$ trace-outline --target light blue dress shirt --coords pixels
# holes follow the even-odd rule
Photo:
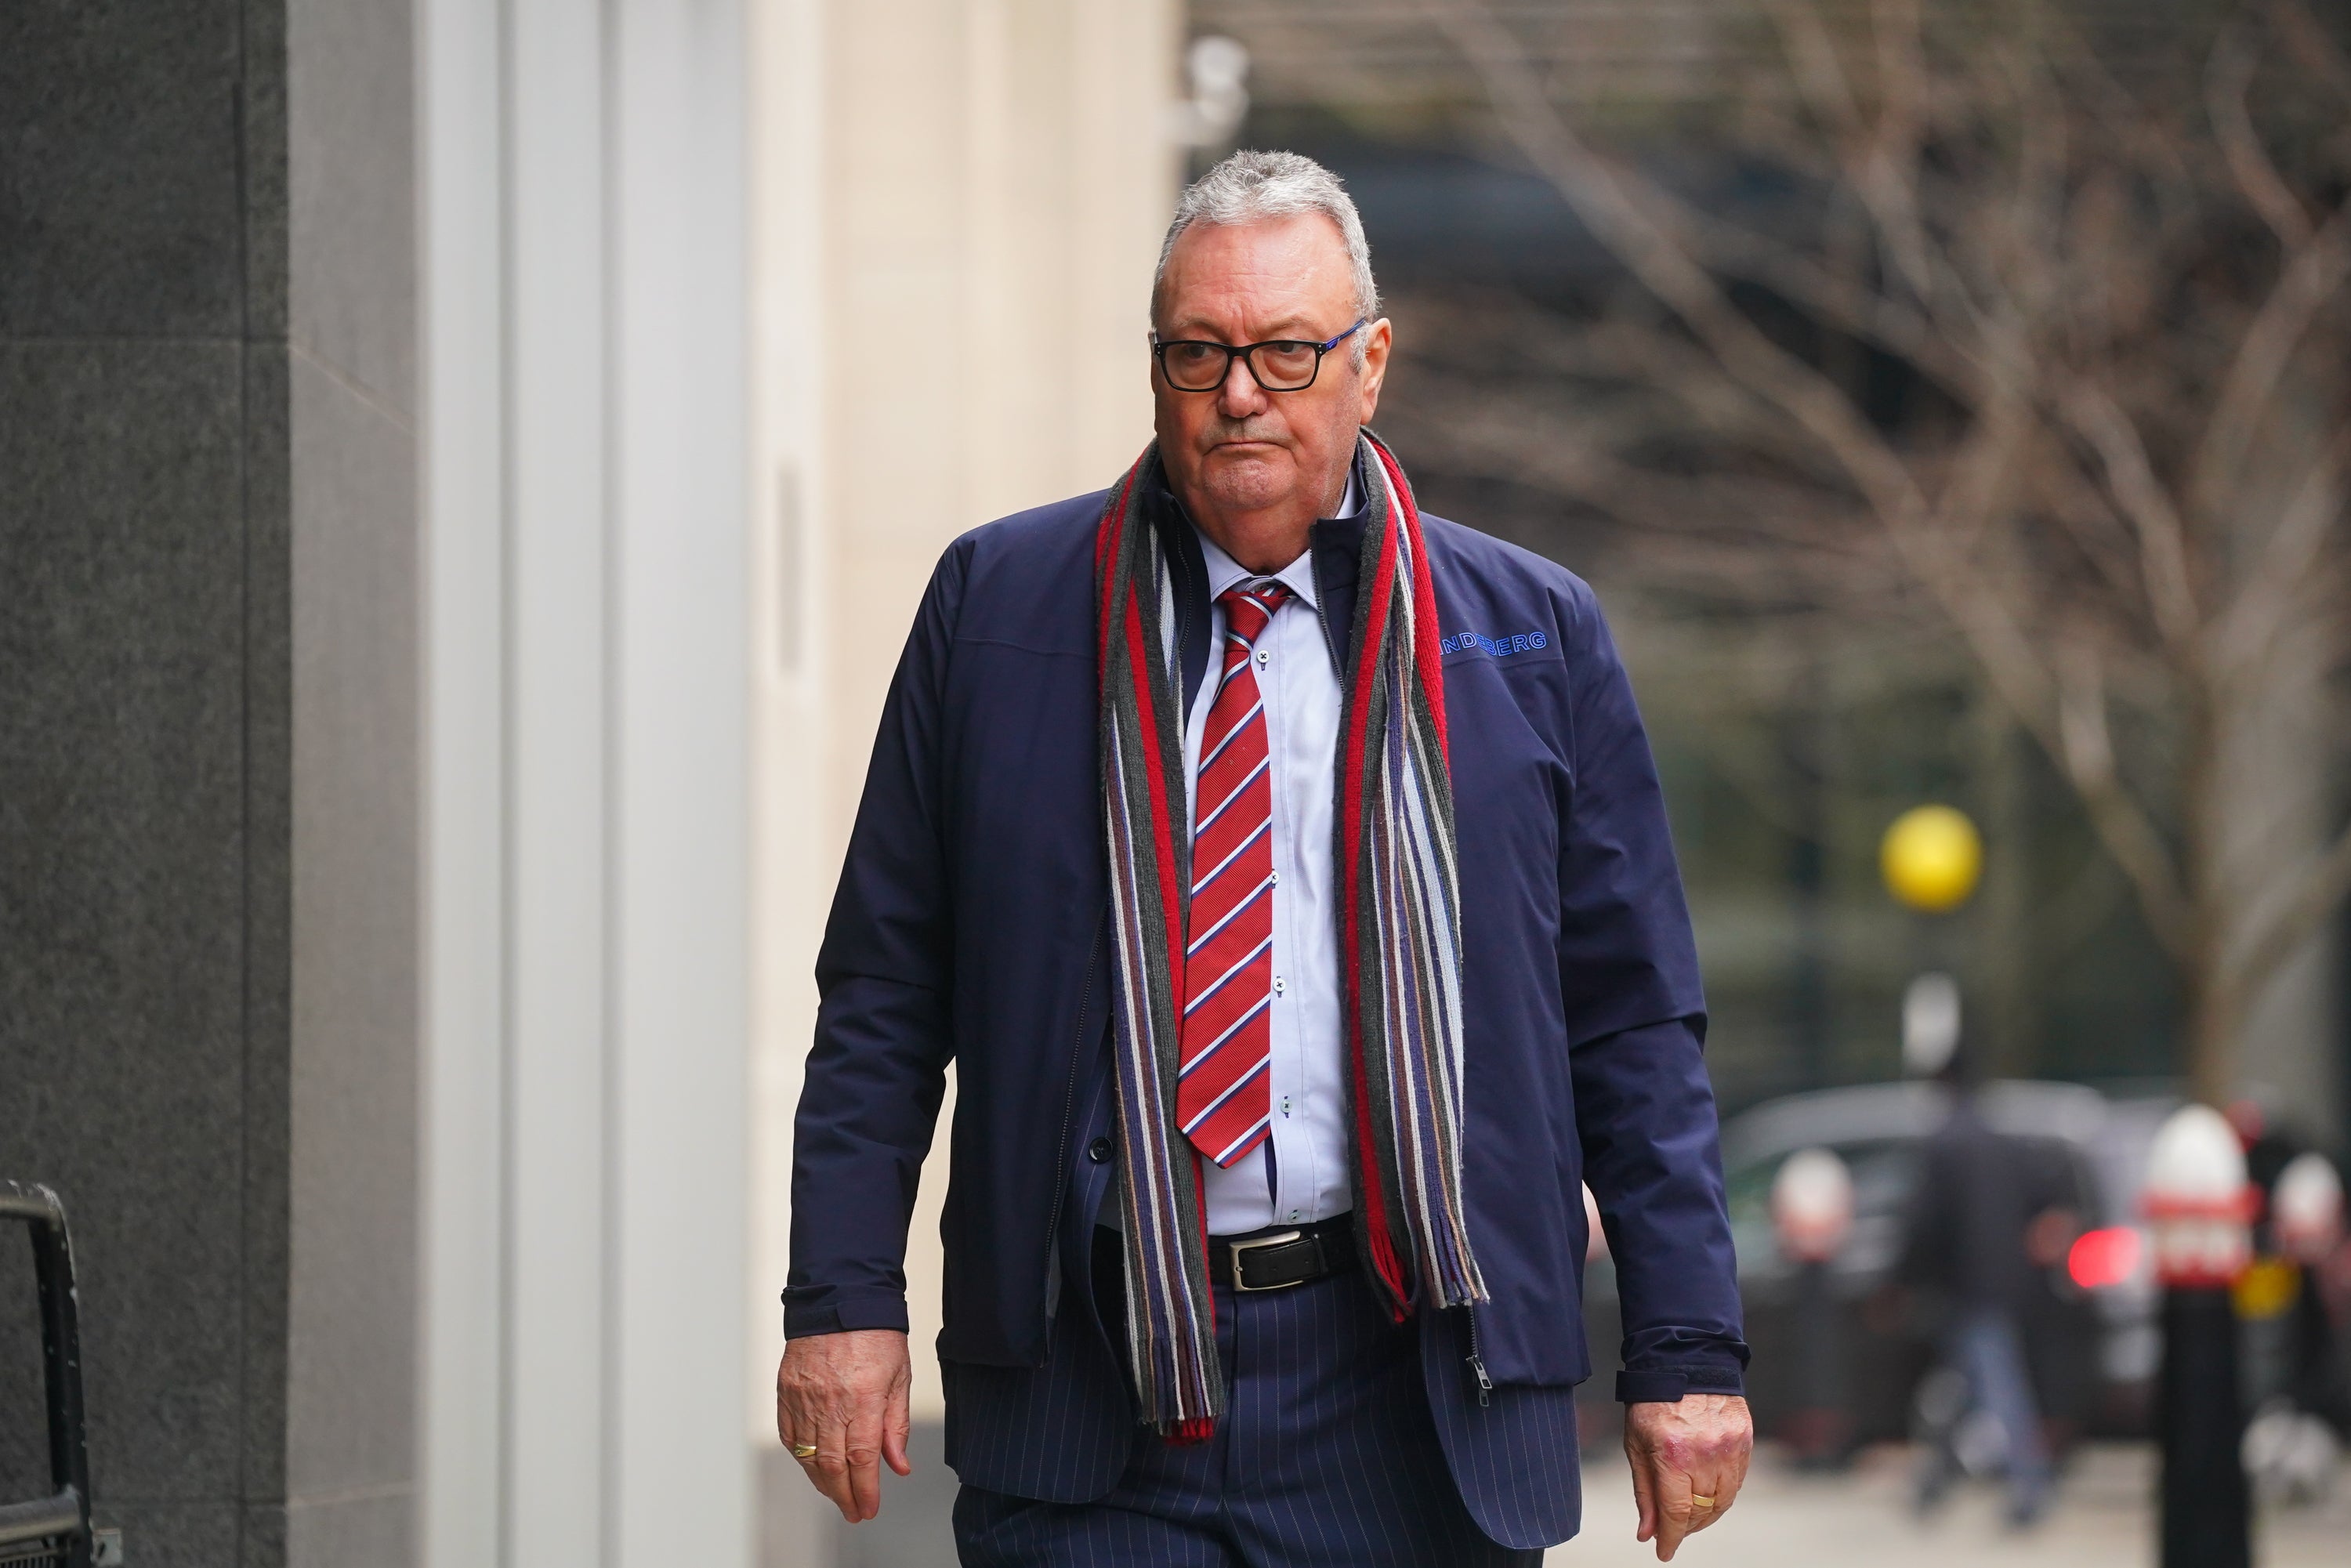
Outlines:
[[[1270,1091],[1272,1116],[1269,1143],[1228,1169],[1202,1162],[1208,1231],[1222,1236],[1332,1218],[1353,1207],[1346,1136],[1333,823],[1336,755],[1343,703],[1339,674],[1322,626],[1310,553],[1275,575],[1297,596],[1276,613],[1256,646],[1270,761],[1274,869]],[[1222,651],[1228,617],[1215,597],[1252,575],[1202,533],[1211,601],[1210,649]],[[1187,804],[1194,794],[1209,703],[1206,686],[1189,716],[1184,744]],[[1361,504],[1353,471],[1339,515],[1351,517]]]

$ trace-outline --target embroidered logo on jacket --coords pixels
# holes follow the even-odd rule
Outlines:
[[[1547,635],[1541,631],[1490,637],[1467,632],[1439,640],[1440,653],[1447,653],[1476,648],[1498,658],[1526,652],[1541,650],[1549,644]]]

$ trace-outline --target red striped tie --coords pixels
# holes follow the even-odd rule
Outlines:
[[[1247,580],[1218,596],[1228,615],[1220,682],[1207,719],[1196,786],[1191,901],[1187,921],[1185,1015],[1181,1034],[1177,1113],[1182,1129],[1203,1155],[1227,1167],[1254,1150],[1269,1134],[1273,867],[1270,848],[1270,787],[1267,732],[1254,656],[1256,643],[1291,592],[1275,579]]]

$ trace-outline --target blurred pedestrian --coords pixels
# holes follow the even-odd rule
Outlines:
[[[1238,152],[1182,197],[1150,303],[1157,440],[1112,489],[1019,514],[956,540],[935,572],[893,684],[818,969],[821,1005],[798,1119],[779,1435],[849,1520],[877,1511],[879,1463],[906,1472],[905,1231],[950,1059],[958,1071],[946,1219],[945,1385],[964,1563],[1532,1563],[1579,1523],[1574,1385],[1589,1374],[1576,1288],[1587,1180],[1609,1228],[1624,1312],[1626,1437],[1646,1539],[1663,1559],[1732,1506],[1751,1446],[1740,1313],[1693,945],[1656,773],[1625,676],[1590,589],[1554,564],[1416,509],[1400,463],[1367,433],[1391,348],[1354,204],[1327,170],[1291,153]]]
[[[1774,1230],[1782,1249],[1795,1270],[1793,1305],[1796,1322],[1796,1395],[1780,1426],[1781,1440],[1802,1469],[1841,1469],[1851,1456],[1853,1425],[1849,1396],[1849,1334],[1830,1268],[1852,1235],[1855,1195],[1850,1169],[1832,1149],[1814,1147],[1801,1150],[1783,1162],[1774,1179],[1771,1198]]]
[[[2078,1229],[2078,1203],[2067,1167],[2041,1145],[1998,1132],[1985,1120],[1961,1035],[1957,989],[1943,977],[1928,977],[1949,989],[1927,999],[1936,1017],[1923,1034],[1916,1016],[1906,1017],[1906,1056],[1933,1077],[1949,1099],[1945,1120],[1922,1147],[1922,1170],[1907,1211],[1897,1279],[1927,1297],[1939,1319],[1938,1363],[1926,1402],[1930,1407],[1915,1485],[1918,1509],[1934,1510],[1962,1474],[1994,1468],[2007,1479],[2009,1521],[2020,1529],[2039,1520],[2049,1501],[2053,1471],[2024,1337],[2049,1267]],[[1921,999],[1915,987],[1908,1015]]]
[[[2269,1382],[2250,1391],[2256,1409],[2247,1437],[2247,1465],[2265,1492],[2292,1501],[2316,1500],[2329,1490],[2342,1437],[2351,1427],[2351,1402],[2347,1402],[2344,1301],[2338,1296],[2346,1254],[2344,1187],[2339,1171],[2325,1154],[2305,1148],[2284,1162],[2266,1184],[2255,1246],[2273,1248],[2273,1254],[2259,1258],[2237,1291],[2239,1314],[2246,1319],[2247,1337],[2276,1361]]]
[[[2228,1105],[2225,1114],[2244,1149],[2248,1177],[2260,1195],[2252,1227],[2253,1262],[2235,1290],[2237,1311],[2245,1322],[2247,1403],[2252,1409],[2290,1409],[2301,1416],[2339,1420],[2333,1360],[2333,1331],[2319,1282],[2328,1247],[2313,1235],[2289,1238],[2280,1222],[2279,1190],[2289,1169],[2340,1182],[2330,1162],[2294,1133],[2279,1110],[2282,1097],[2265,1086],[2257,1086]]]

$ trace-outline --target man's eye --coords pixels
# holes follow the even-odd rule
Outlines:
[[[1318,345],[1310,342],[1285,340],[1268,342],[1259,348],[1256,362],[1263,374],[1280,383],[1297,382],[1311,376],[1316,364]]]

